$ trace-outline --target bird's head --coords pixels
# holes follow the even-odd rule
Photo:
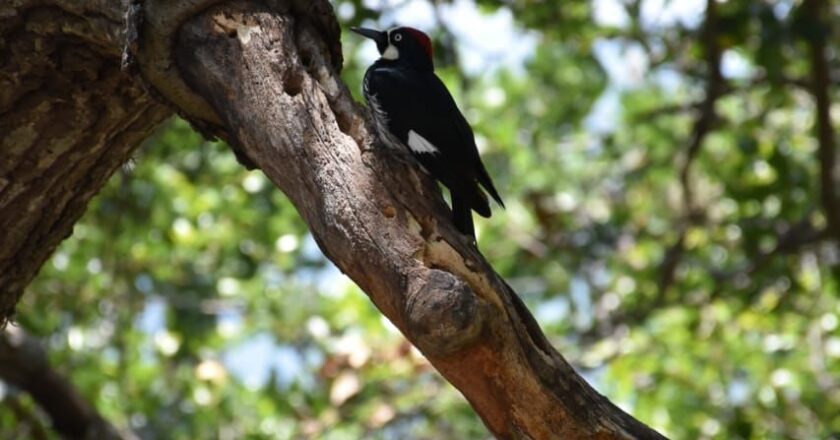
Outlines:
[[[409,27],[398,27],[383,31],[365,28],[351,28],[352,31],[375,41],[382,59],[419,67],[433,67],[433,48],[430,38],[422,31]]]

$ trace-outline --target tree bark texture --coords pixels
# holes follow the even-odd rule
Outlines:
[[[60,242],[72,233],[73,225],[84,211],[89,200],[118,168],[127,161],[134,150],[171,111],[150,98],[133,78],[121,73],[119,64],[124,7],[119,2],[86,0],[63,1],[5,0],[0,5],[0,325],[11,315],[22,292]]]
[[[208,102],[224,127],[229,129],[227,138],[256,163],[278,187],[288,195],[310,227],[324,253],[371,297],[377,306],[467,398],[489,428],[498,438],[654,438],[658,435],[619,410],[587,385],[549,344],[522,303],[471,244],[451,226],[449,213],[430,178],[373,144],[363,114],[339,78],[333,58],[310,20],[256,3],[234,2],[214,8],[181,27],[174,52],[175,62],[189,86]]]
[[[28,335],[19,328],[12,327],[0,333],[0,378],[6,383],[21,391],[28,393],[51,420],[53,429],[65,438],[72,439],[108,440],[137,439],[131,432],[122,433],[102,417],[90,403],[80,395],[73,385],[65,377],[50,366],[47,353],[37,340]]]
[[[222,137],[257,165],[295,204],[325,255],[362,288],[381,311],[412,341],[447,379],[463,393],[489,429],[498,438],[562,439],[663,438],[658,434],[622,411],[587,385],[549,343],[524,305],[472,244],[451,226],[449,212],[435,184],[407,159],[374,143],[365,111],[352,98],[340,78],[341,57],[338,25],[327,0],[296,1],[136,0],[130,5],[127,63],[155,94],[206,134]],[[75,187],[58,187],[60,195],[69,200],[88,199]],[[77,146],[70,149],[84,159],[93,154],[90,149]],[[1,213],[4,222],[16,223]]]

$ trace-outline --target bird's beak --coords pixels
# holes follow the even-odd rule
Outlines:
[[[366,28],[354,27],[349,30],[371,39],[375,41],[378,46],[382,46],[384,47],[387,43],[387,36],[386,32],[382,32],[377,30]]]

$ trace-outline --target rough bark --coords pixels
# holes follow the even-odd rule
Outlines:
[[[90,403],[80,395],[73,385],[61,374],[50,366],[46,352],[39,342],[19,329],[13,327],[4,332],[0,332],[0,379],[7,384],[29,394],[50,419],[54,430],[64,438],[73,439],[109,440],[114,439],[136,439],[132,433],[122,433],[102,417]]]
[[[338,77],[331,54],[311,21],[279,8],[272,9],[257,3],[237,2],[216,7],[185,24],[176,39],[175,62],[189,85],[213,108],[230,141],[247,154],[293,202],[310,227],[323,252],[370,296],[379,309],[426,355],[435,367],[465,395],[490,430],[499,438],[655,438],[659,435],[621,411],[587,385],[549,344],[522,303],[471,244],[450,225],[448,212],[434,184],[422,173],[372,145],[363,114]]]
[[[252,160],[294,202],[325,254],[369,295],[376,305],[466,397],[492,433],[500,438],[663,438],[622,411],[592,389],[551,346],[523,304],[474,246],[451,226],[448,211],[435,185],[415,167],[373,145],[363,109],[354,102],[338,75],[341,64],[337,25],[327,0],[296,1],[149,0],[132,3],[128,64],[159,96],[203,132],[222,137]],[[91,81],[82,91],[100,91],[86,101],[76,97],[74,111],[91,113],[101,101],[121,96],[122,113],[135,115],[130,124],[87,125],[84,140],[67,144],[61,161],[47,161],[64,173],[61,178],[51,176],[13,181],[29,193],[20,199],[51,208],[39,223],[15,217],[7,210],[0,211],[0,221],[22,232],[1,237],[17,245],[2,262],[13,267],[38,267],[78,216],[65,206],[78,206],[78,213],[110,172],[132,151],[127,139],[117,149],[113,140],[134,132],[138,139],[167,113],[138,90],[132,81],[113,70],[113,76],[85,76],[67,82],[48,95],[33,98],[37,106],[52,102],[52,93],[68,101],[80,81]],[[44,142],[31,139],[12,168],[38,171]],[[99,170],[101,178],[65,183],[80,168]],[[4,293],[13,291],[7,286],[24,284],[36,270],[0,281]],[[45,230],[55,230],[55,241],[29,239],[27,235]],[[102,88],[108,78],[137,93],[126,97],[124,88]],[[38,70],[40,75],[63,75],[59,67],[48,65]],[[79,43],[82,47],[105,45],[113,55],[113,41]],[[19,126],[0,113],[0,123],[15,128]],[[38,255],[24,252],[31,242]],[[0,191],[0,210],[8,195]],[[98,6],[106,10],[114,6],[104,1]],[[44,121],[53,121],[48,114],[38,113]],[[35,261],[14,264],[17,258]],[[48,193],[53,203],[42,201]]]
[[[119,62],[124,8],[119,2],[86,0],[64,1],[13,0],[0,5],[0,232],[0,325],[10,316],[22,292],[61,240],[70,235],[74,224],[84,211],[89,200],[105,182],[130,156],[132,152],[171,111],[150,99],[133,79],[121,73]]]

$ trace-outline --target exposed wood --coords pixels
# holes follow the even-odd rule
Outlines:
[[[72,232],[73,225],[83,212],[89,200],[121,165],[127,161],[134,150],[171,112],[150,99],[133,79],[121,73],[119,64],[123,10],[119,2],[86,0],[57,1],[13,0],[0,5],[0,164],[0,252],[0,327],[11,314],[22,292],[58,244]]]

